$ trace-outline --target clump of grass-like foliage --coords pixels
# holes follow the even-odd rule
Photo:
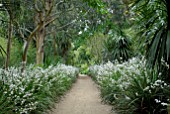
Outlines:
[[[20,72],[20,69],[14,68],[12,67],[8,69],[8,71],[1,69],[0,70],[0,110],[1,114],[42,114],[53,108],[55,102],[58,101],[61,96],[71,87],[72,83],[76,80],[76,76],[78,75],[78,69],[71,66],[62,65],[59,65],[55,66],[50,66],[46,69],[44,69],[39,67],[35,68],[31,65],[27,70],[24,75]]]
[[[170,89],[170,85],[163,80],[162,80],[161,75],[160,73],[158,77],[157,74],[146,68],[145,61],[138,58],[133,58],[128,61],[120,64],[121,63],[115,62],[114,64],[110,62],[100,65],[96,65],[89,68],[92,78],[99,84],[101,91],[101,96],[105,102],[112,104],[119,114],[124,114],[167,114],[167,106],[169,102]]]

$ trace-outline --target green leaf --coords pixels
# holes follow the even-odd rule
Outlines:
[[[166,46],[167,54],[167,59],[169,59],[170,55],[170,31],[169,29],[167,36]]]

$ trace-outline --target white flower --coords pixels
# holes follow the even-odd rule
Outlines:
[[[148,91],[149,90],[149,86],[148,86],[144,88],[143,91]]]
[[[126,96],[125,95],[125,99],[130,100],[130,97]]]
[[[167,86],[166,82],[165,84],[164,82],[164,86]]]
[[[87,31],[87,28],[85,26],[84,31]]]
[[[114,93],[114,98],[117,99],[118,99],[117,95],[115,94]]]
[[[161,105],[166,106],[169,104],[162,102]]]
[[[161,101],[157,99],[155,99],[156,104],[157,103],[160,103]]]
[[[136,91],[135,95],[138,96],[139,95]]]
[[[77,34],[80,35],[82,34],[82,31],[81,31]]]
[[[160,76],[163,74],[161,73],[157,74]]]
[[[109,33],[109,35],[113,33],[112,30],[109,30],[108,35]]]

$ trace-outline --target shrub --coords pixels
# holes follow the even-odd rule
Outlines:
[[[170,86],[162,80],[158,79],[154,81],[152,80],[143,72],[143,75],[138,76],[134,77],[130,84],[128,88],[124,90],[123,94],[120,98],[116,100],[114,104],[115,106],[121,114],[127,114],[129,111],[133,113],[131,114],[167,114],[167,105],[169,101],[168,100],[169,94],[168,96],[167,92],[170,88]]]
[[[0,112],[3,114],[8,114],[6,113],[15,114],[40,114],[44,113],[50,109],[52,108],[54,103],[59,100],[59,99],[64,93],[64,92],[70,88],[72,83],[75,81],[76,77],[78,74],[78,69],[74,68],[74,67],[62,65],[57,65],[59,66],[50,66],[46,69],[43,69],[39,67],[35,68],[31,65],[27,70],[24,75],[20,72],[20,69],[12,68],[12,67],[7,71],[0,69],[0,84],[1,89],[0,94]]]
[[[112,104],[119,114],[126,114],[130,112],[132,113],[130,114],[166,114],[167,112],[167,106],[169,94],[170,86],[162,80],[158,78],[157,74],[145,68],[145,61],[143,61],[138,58],[133,58],[126,62],[125,62],[121,64],[116,63],[114,64],[110,62],[100,65],[96,65],[89,68],[90,72],[90,73],[95,80],[100,86],[101,92],[101,96],[105,102]]]
[[[130,58],[132,57],[133,53],[132,45],[132,41],[128,37],[119,35],[114,35],[107,39],[106,43],[105,41],[105,46],[106,48],[104,52],[105,59],[108,60],[108,59],[112,61],[114,60],[118,60],[119,62],[126,61]]]

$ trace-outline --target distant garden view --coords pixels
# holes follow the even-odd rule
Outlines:
[[[94,82],[97,86],[100,92],[100,96],[103,103],[107,104],[113,108],[113,114],[170,114],[170,0],[0,0],[0,114],[46,114],[55,107],[55,103],[60,103],[61,99],[73,86],[79,79],[80,74],[88,75]]]

